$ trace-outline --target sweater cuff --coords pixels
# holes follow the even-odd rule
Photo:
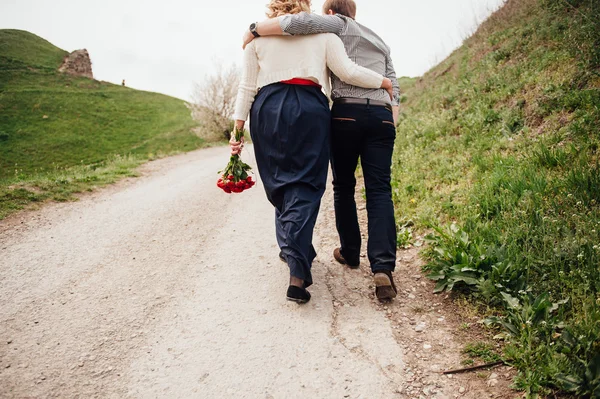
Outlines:
[[[248,115],[248,114],[245,115],[241,113],[239,114],[234,114],[233,116],[233,120],[236,121],[238,120],[247,121]]]

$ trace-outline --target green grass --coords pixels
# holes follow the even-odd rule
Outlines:
[[[113,183],[124,177],[136,177],[135,168],[148,159],[137,156],[115,156],[98,164],[77,166],[64,169],[56,169],[49,172],[29,175],[13,179],[3,179],[0,184],[0,220],[11,214],[28,206],[50,200],[61,202],[73,200],[73,194],[91,191],[95,188]]]
[[[52,71],[57,70],[62,63],[63,59],[68,53],[45,40],[29,32],[17,30],[0,30],[0,63],[4,68],[8,67],[12,67],[16,69],[24,68],[37,69],[35,68],[48,69]]]
[[[400,80],[406,96],[401,117],[394,162],[394,196],[399,224],[414,220],[418,229],[433,229],[426,255],[430,277],[437,281],[437,291],[454,290],[469,293],[479,300],[503,312],[503,317],[489,319],[492,324],[503,329],[508,343],[503,357],[520,371],[514,385],[532,397],[560,389],[584,397],[600,397],[600,160],[598,155],[600,116],[600,3],[587,0],[512,0],[482,25],[478,32],[441,64],[416,81]]]
[[[479,360],[482,364],[487,364],[499,361],[500,357],[497,352],[496,348],[491,344],[486,342],[472,342],[467,344],[463,350],[463,354],[467,355],[471,361],[471,365],[475,360]]]
[[[61,74],[56,71],[66,53],[40,38],[27,32],[10,30],[0,30],[0,219],[28,204],[50,198],[61,200],[72,198],[70,194],[115,181],[117,176],[132,174],[130,169],[149,159],[202,147],[207,144],[190,131],[196,125],[182,100],[159,94],[139,91],[103,82]],[[48,184],[56,178],[59,184]]]

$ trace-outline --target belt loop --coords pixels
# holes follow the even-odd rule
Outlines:
[[[367,99],[367,109],[370,109],[370,99]]]

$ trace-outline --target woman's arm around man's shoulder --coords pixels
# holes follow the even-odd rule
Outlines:
[[[351,60],[347,54],[343,43],[337,35],[333,34],[324,34],[327,40],[326,59],[328,68],[338,77],[343,81],[349,84],[360,87],[376,89],[381,88],[385,89],[390,95],[390,99],[393,95],[393,86],[391,80],[369,69],[360,66]]]

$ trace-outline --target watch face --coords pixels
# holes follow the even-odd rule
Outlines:
[[[250,26],[250,31],[255,31],[256,29],[256,23],[252,23]]]

